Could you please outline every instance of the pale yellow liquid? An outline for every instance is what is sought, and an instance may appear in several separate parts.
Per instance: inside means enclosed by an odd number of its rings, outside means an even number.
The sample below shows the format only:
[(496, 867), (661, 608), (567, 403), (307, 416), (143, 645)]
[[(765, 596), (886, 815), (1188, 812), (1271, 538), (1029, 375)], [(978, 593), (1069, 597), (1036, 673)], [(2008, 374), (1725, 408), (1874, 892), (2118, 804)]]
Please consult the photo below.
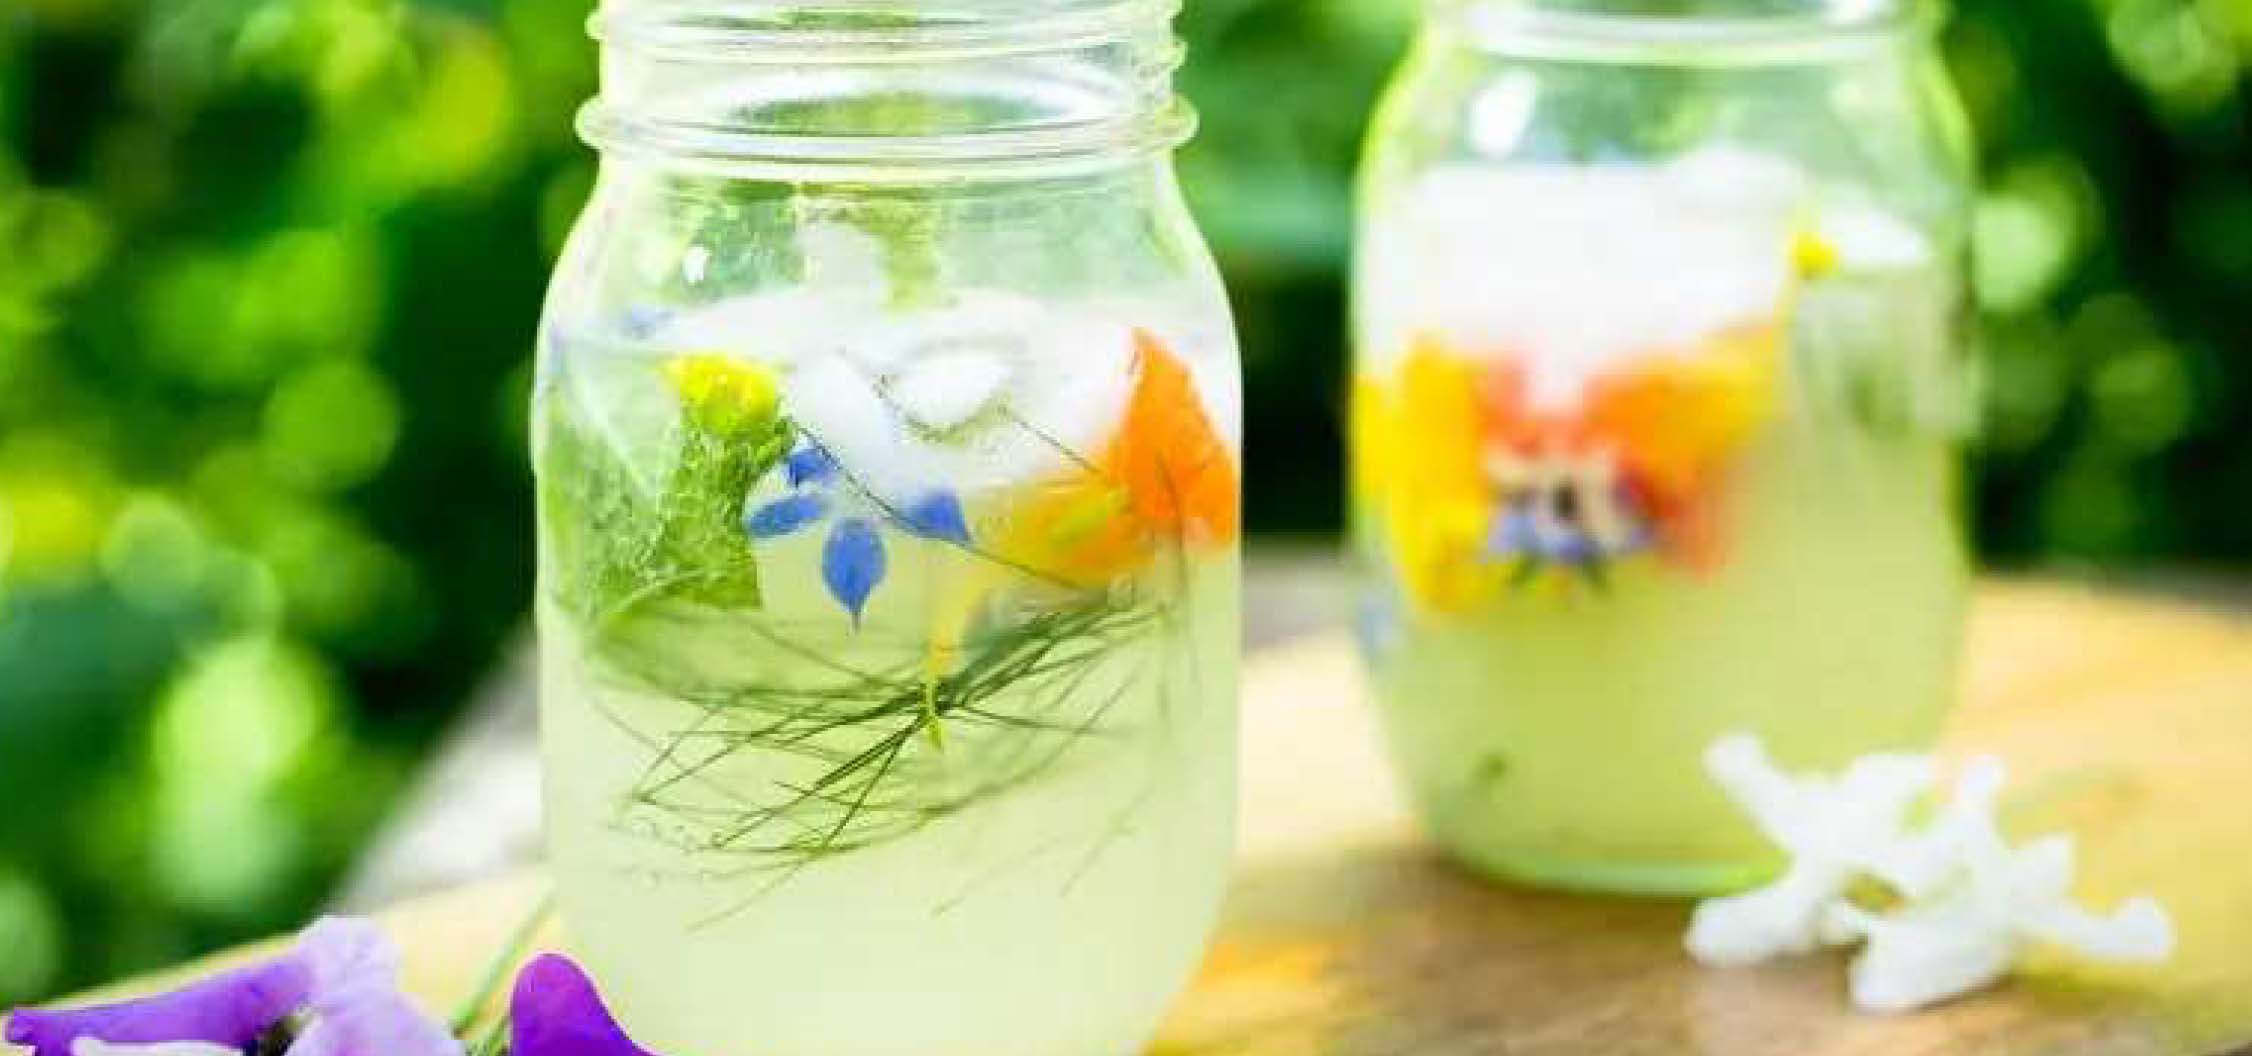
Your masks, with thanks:
[(1725, 563), (1702, 573), (1637, 560), (1614, 570), (1608, 591), (1529, 588), (1464, 617), (1413, 622), (1374, 643), (1375, 687), (1395, 753), (1427, 823), (1443, 843), (1471, 864), (1508, 877), (1557, 886), (1653, 893), (1699, 893), (1741, 885), (1772, 866), (1771, 850), (1704, 772), (1701, 754), (1718, 737), (1736, 731), (1756, 732), (1791, 767), (1832, 768), (1871, 750), (1924, 748), (1934, 739), (1953, 691), (1967, 573), (1954, 510), (1954, 452), (1937, 441), (1883, 441), (1842, 420), (1824, 428), (1802, 420), (1773, 434), (1742, 463)]
[[(1063, 745), (1034, 775), (902, 833), (782, 871), (653, 837), (647, 812), (620, 817), (621, 801), (645, 776), (664, 734), (708, 721), (689, 703), (604, 686), (584, 665), (575, 628), (551, 608), (543, 614), (543, 705), (551, 850), (567, 936), (638, 1043), (665, 1056), (1116, 1056), (1139, 1051), (1200, 957), (1224, 883), (1232, 845), (1238, 590), (1237, 560), (1229, 553), (1160, 562), (1147, 587), (1172, 605), (1162, 627), (1111, 650), (1054, 713), (1083, 717), (1084, 735), (1028, 740), (1022, 731), (950, 722), (943, 747), (918, 738), (903, 761), (917, 795), (936, 803), (1022, 764), (1033, 745)], [(773, 680), (819, 682), (829, 660), (870, 668), (921, 654), (962, 557), (935, 545), (893, 538), (891, 568), (856, 635), (819, 586), (819, 532), (772, 543), (762, 552), (763, 612), (762, 625), (800, 642), (818, 639), (814, 656), (778, 649), (753, 633), (721, 635), (729, 667)], [(699, 773), (696, 794), (724, 804), (733, 795), (771, 796), (775, 781), (806, 781), (809, 761), (783, 752), (741, 751)]]

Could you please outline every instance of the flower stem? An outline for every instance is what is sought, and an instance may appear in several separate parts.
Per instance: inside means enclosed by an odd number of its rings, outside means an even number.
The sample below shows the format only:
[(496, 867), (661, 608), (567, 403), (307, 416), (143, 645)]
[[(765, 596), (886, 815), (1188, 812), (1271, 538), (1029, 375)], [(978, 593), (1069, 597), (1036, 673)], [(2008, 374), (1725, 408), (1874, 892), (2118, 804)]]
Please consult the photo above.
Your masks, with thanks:
[[(510, 971), (522, 961), (537, 933), (547, 920), (553, 910), (553, 896), (551, 892), (545, 895), (515, 927), (499, 952), (490, 960), (477, 985), (465, 1001), (458, 1006), (451, 1020), (455, 1036), (465, 1036), (490, 1006), (509, 976)], [(485, 1052), (485, 1042), (480, 1041), (477, 1052)], [(498, 1025), (507, 1023), (504, 1015)]]

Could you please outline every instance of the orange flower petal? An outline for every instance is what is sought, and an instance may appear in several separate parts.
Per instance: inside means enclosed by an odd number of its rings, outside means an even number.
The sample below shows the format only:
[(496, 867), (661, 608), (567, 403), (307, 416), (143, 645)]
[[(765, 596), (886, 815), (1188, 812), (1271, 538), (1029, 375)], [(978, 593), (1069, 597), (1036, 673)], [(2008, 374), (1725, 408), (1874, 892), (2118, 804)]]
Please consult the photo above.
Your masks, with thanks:
[(1137, 380), (1120, 431), (1102, 463), (1107, 475), (1123, 485), (1135, 516), (1157, 531), (1175, 533), (1200, 544), (1232, 542), (1240, 528), (1240, 484), (1233, 456), (1212, 426), (1189, 370), (1150, 333), (1135, 331)]
[(1147, 565), (1164, 537), (1205, 545), (1233, 542), (1240, 530), (1240, 481), (1232, 453), (1212, 425), (1188, 368), (1152, 335), (1136, 331), (1135, 383), (1115, 436), (1092, 465), (1037, 487), (1013, 503), (1000, 542), (1002, 552), (1028, 566), (1079, 585), (1096, 586)]

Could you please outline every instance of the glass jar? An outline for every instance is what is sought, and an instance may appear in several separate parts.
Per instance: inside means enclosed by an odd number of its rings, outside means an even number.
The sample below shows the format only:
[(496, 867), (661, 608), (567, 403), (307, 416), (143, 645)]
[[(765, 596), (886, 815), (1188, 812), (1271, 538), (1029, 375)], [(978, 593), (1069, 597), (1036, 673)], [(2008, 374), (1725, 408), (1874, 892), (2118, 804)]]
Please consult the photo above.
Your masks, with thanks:
[(1757, 834), (1703, 773), (1703, 751), (1724, 733), (1754, 732), (1789, 765), (1829, 768), (1868, 751), (1927, 746), (1953, 696), (1968, 569), (1958, 501), (1958, 443), (1968, 415), (1963, 268), (1969, 190), (1967, 132), (1933, 47), (1933, 17), (1883, 0), (1469, 0), (1437, 6), (1379, 112), (1365, 164), (1352, 421), (1355, 547), (1366, 569), (1362, 636), (1395, 758), (1428, 825), (1453, 852), (1484, 871), (1544, 885), (1640, 893), (1698, 894), (1748, 883), (1773, 865)]
[(1237, 351), (1217, 271), (1178, 194), (1170, 154), (1192, 125), (1169, 85), (1178, 54), (1164, 0), (970, 0), (934, 5), (613, 2), (596, 17), (604, 81), (580, 128), (604, 156), (597, 188), (560, 261), (546, 309), (533, 410), (539, 495), (542, 704), (550, 847), (564, 928), (633, 1036), (654, 1051), (702, 1056), (1110, 1056), (1137, 1051), (1201, 955), (1224, 883), (1234, 826), (1240, 408)]

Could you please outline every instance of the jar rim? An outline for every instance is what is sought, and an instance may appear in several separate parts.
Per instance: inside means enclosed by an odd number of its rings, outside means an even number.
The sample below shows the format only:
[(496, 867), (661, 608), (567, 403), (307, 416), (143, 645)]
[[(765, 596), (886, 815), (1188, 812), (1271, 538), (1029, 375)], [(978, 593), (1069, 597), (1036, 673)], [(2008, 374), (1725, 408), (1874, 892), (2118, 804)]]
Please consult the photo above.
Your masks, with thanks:
[(1031, 179), (1105, 168), (1173, 149), (1192, 136), (1198, 122), (1192, 108), (1177, 99), (1153, 114), (1046, 127), (932, 135), (871, 137), (839, 134), (763, 132), (672, 122), (641, 122), (604, 106), (598, 98), (581, 109), (577, 124), (581, 137), (607, 155), (663, 161), (669, 167), (719, 176), (814, 182), (847, 180), (863, 184), (929, 182), (933, 169), (997, 179)]
[(894, 0), (688, 0), (609, 0), (588, 17), (588, 34), (604, 45), (628, 48), (652, 58), (690, 58), (751, 64), (840, 63), (891, 63), (953, 61), (1080, 48), (1125, 41), (1168, 25), (1179, 10), (1181, 0), (970, 0), (950, 5), (919, 4), (905, 9)]
[[(1041, 174), (1173, 149), (1194, 133), (1194, 113), (1169, 87), (1184, 50), (1169, 29), (1180, 0), (940, 0), (903, 5), (896, 0), (607, 0), (588, 21), (588, 33), (603, 45), (603, 89), (579, 114), (581, 137), (607, 154), (656, 158), (678, 166), (776, 177), (920, 180), (932, 169)], [(1001, 99), (1038, 105), (966, 110), (954, 126), (887, 129), (786, 119), (763, 120), (766, 107), (792, 113), (852, 99), (881, 101), (901, 91), (975, 103)]]
[(1556, 8), (1528, 0), (1437, 0), (1440, 14), (1462, 28), (1481, 50), (1540, 58), (1630, 59), (1676, 65), (1720, 65), (1767, 62), (1822, 61), (1883, 48), (1936, 32), (1945, 20), (1941, 4), (1914, 0), (1820, 4), (1798, 11), (1716, 13), (1632, 12)]

